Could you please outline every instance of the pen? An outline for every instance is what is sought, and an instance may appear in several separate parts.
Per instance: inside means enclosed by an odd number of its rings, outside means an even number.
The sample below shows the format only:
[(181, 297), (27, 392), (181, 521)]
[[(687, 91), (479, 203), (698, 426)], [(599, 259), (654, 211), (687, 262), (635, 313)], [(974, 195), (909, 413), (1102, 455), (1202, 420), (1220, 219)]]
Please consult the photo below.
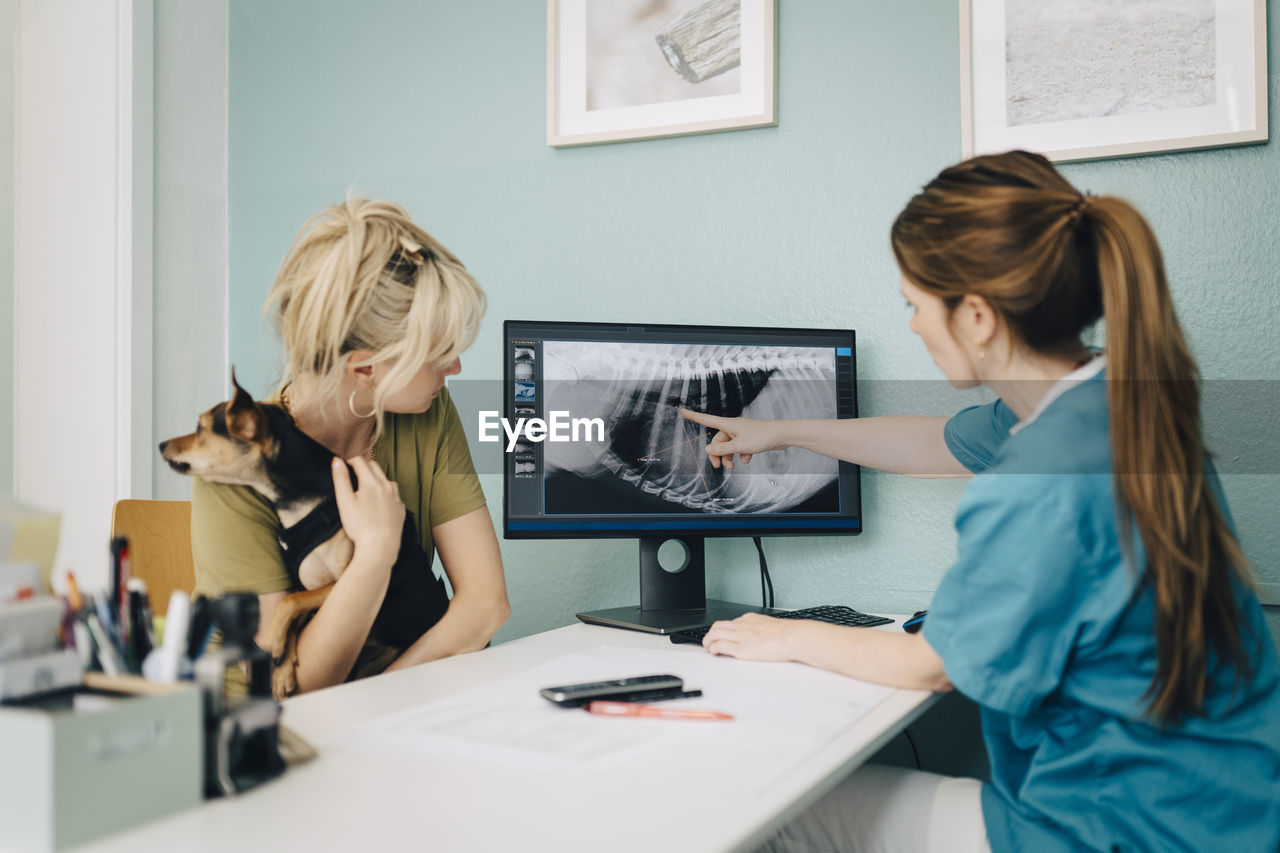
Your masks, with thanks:
[(129, 547), (127, 537), (114, 537), (110, 542), (111, 564), (111, 598), (109, 607), (114, 625), (115, 635), (127, 655), (131, 642), (131, 621), (129, 611), (129, 598), (127, 588), (130, 570)]
[(90, 611), (86, 618), (86, 623), (94, 643), (98, 660), (104, 673), (113, 676), (122, 674), (124, 667), (112, 640), (102, 624), (97, 613)]
[(74, 574), (71, 570), (67, 570), (66, 576), (68, 600), (72, 609), (78, 613), (83, 608), (84, 604), (83, 598), (79, 590), (77, 582)]
[(94, 598), (91, 594), (86, 602), (91, 612), (95, 613), (102, 628), (114, 639), (115, 631), (110, 604), (106, 598)]
[(635, 703), (597, 700), (589, 703), (584, 708), (590, 713), (608, 716), (617, 716), (708, 721), (733, 720), (733, 715), (712, 710), (658, 707)]
[(611, 701), (624, 704), (635, 704), (643, 702), (655, 702), (698, 697), (704, 693), (700, 689), (686, 690), (678, 689), (665, 692), (643, 691), (615, 694), (612, 699), (599, 701)]
[(113, 537), (110, 542), (110, 560), (108, 581), (109, 587), (106, 598), (112, 617), (118, 614), (120, 600), (122, 588), (121, 573), (121, 554), (125, 541), (122, 537)]

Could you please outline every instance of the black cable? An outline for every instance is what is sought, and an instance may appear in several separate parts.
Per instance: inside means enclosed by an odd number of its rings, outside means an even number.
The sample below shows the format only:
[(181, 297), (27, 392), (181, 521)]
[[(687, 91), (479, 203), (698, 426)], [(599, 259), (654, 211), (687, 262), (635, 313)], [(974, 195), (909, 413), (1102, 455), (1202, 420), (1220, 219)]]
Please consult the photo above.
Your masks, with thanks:
[[(765, 569), (763, 561), (763, 553), (761, 549), (761, 561), (760, 574), (761, 592), (762, 608), (768, 608), (768, 600), (766, 591), (765, 576)], [(760, 539), (757, 537), (753, 537), (753, 540), (756, 544), (758, 549), (760, 549)]]
[(903, 732), (909, 744), (918, 770), (923, 770), (918, 750), (908, 728), (904, 728)]
[[(763, 549), (761, 538), (757, 537), (752, 537), (759, 554), (761, 575), (762, 591), (762, 606), (772, 609), (774, 605), (774, 591), (770, 574), (768, 569), (767, 562)], [(765, 593), (767, 583), (767, 598)]]

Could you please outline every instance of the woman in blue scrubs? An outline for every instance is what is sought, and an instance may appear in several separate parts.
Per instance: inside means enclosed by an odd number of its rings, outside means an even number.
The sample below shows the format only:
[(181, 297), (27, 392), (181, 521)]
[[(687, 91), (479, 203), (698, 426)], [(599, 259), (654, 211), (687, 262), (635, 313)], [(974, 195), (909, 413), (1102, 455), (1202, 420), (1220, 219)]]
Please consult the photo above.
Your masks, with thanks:
[[(908, 203), (893, 225), (891, 237), (915, 331), (953, 387), (989, 386), (1000, 399), (949, 418), (877, 418), (846, 421), (758, 421), (685, 415), (719, 430), (706, 450), (714, 464), (731, 468), (758, 453), (793, 445), (879, 469), (922, 476), (973, 476), (957, 510), (958, 557), (937, 590), (921, 634), (909, 635), (752, 615), (714, 625), (703, 644), (712, 653), (757, 660), (795, 660), (870, 681), (902, 687), (960, 691), (979, 703), (993, 775), (989, 785), (888, 768), (865, 768), (772, 840), (772, 849), (1069, 850), (1275, 851), (1280, 843), (1280, 668), (1200, 428), (1198, 372), (1173, 309), (1159, 248), (1147, 223), (1131, 205), (1115, 197), (1082, 195), (1039, 155), (1015, 152), (976, 158), (945, 170)], [(1087, 350), (1080, 333), (1105, 316), (1106, 355)]]

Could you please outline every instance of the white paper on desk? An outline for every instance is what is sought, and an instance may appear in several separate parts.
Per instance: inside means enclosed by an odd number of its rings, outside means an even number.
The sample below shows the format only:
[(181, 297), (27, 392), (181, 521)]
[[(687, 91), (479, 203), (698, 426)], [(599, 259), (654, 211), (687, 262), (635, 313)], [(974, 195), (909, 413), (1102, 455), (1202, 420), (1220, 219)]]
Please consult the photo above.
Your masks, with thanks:
[[(365, 722), (322, 743), (321, 747), (338, 750), (489, 762), (574, 775), (608, 776), (613, 780), (670, 787), (674, 780), (704, 791), (744, 792), (766, 788), (886, 698), (893, 691), (794, 663), (747, 662), (681, 650), (646, 650), (601, 646), (589, 651), (568, 655), (499, 682)], [(537, 693), (543, 687), (669, 672), (684, 678), (686, 689), (703, 689), (704, 697), (660, 703), (665, 707), (707, 708), (734, 714), (735, 720), (714, 722), (603, 717), (552, 705)]]

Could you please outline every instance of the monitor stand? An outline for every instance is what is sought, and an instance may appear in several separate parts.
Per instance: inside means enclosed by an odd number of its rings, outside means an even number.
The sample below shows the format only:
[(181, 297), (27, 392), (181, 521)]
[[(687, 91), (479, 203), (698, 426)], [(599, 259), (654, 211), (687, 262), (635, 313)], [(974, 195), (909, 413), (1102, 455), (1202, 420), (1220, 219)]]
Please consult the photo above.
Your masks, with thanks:
[[(577, 618), (586, 623), (663, 634), (700, 627), (718, 620), (732, 619), (749, 612), (773, 613), (773, 611), (757, 606), (707, 599), (705, 592), (705, 551), (703, 537), (641, 537), (640, 542), (640, 605), (577, 613)], [(683, 561), (669, 559), (670, 569), (659, 561), (659, 548), (668, 543), (676, 543), (683, 547)]]

